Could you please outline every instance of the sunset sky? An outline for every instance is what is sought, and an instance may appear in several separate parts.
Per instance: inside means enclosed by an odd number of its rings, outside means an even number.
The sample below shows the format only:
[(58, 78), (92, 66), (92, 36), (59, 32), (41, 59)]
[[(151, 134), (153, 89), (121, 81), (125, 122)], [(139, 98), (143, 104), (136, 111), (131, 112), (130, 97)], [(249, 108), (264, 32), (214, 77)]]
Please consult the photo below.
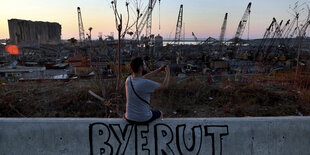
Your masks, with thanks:
[[(184, 4), (184, 18), (186, 38), (192, 38), (191, 34), (194, 32), (198, 38), (206, 38), (210, 36), (218, 38), (220, 33), (220, 29), (226, 12), (229, 13), (226, 38), (230, 38), (234, 36), (239, 22), (249, 2), (252, 2), (252, 10), (250, 24), (250, 38), (261, 38), (266, 28), (270, 24), (273, 17), (279, 20), (287, 20), (294, 17), (289, 12), (289, 6), (294, 4), (296, 0), (211, 0), (161, 0), (160, 10), (161, 8), (161, 28), (159, 31), (159, 7), (158, 2), (154, 9), (153, 16), (153, 27), (152, 31), (155, 35), (160, 34), (166, 38), (174, 38), (176, 23), (180, 4)], [(113, 12), (110, 6), (110, 0), (1, 0), (0, 11), (0, 38), (9, 38), (9, 33), (7, 20), (13, 18), (37, 21), (44, 21), (57, 22), (62, 25), (62, 39), (67, 39), (73, 37), (78, 38), (78, 32), (77, 7), (81, 7), (85, 31), (90, 27), (93, 27), (93, 35), (96, 39), (100, 31), (106, 36), (112, 32), (116, 33), (114, 17)], [(118, 0), (120, 13), (127, 15), (124, 9), (126, 0)], [(144, 7), (148, 4), (148, 0), (141, 0)], [(247, 29), (242, 37), (247, 38)], [(306, 1), (300, 1), (301, 4)], [(133, 18), (133, 12), (130, 12)], [(135, 0), (127, 0), (132, 2)], [(134, 9), (133, 3), (131, 4)]]

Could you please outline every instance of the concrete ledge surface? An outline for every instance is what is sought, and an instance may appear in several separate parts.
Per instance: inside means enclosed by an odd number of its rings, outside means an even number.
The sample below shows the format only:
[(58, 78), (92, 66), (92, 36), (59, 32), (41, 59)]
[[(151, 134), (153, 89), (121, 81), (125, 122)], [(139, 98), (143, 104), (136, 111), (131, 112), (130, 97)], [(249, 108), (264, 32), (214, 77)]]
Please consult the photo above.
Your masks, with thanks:
[(109, 154), (155, 154), (177, 154), (226, 155), (250, 155), (254, 154), (263, 155), (267, 154), (278, 155), (294, 155), (292, 154), (306, 155), (310, 155), (310, 117), (250, 117), (248, 118), (191, 118), (169, 119), (158, 120), (147, 125), (139, 125), (137, 126), (129, 124), (124, 119), (79, 118), (0, 118), (0, 155), (17, 155), (21, 154), (42, 155), (52, 155), (56, 154), (67, 155), (86, 155), (90, 154), (94, 155)]

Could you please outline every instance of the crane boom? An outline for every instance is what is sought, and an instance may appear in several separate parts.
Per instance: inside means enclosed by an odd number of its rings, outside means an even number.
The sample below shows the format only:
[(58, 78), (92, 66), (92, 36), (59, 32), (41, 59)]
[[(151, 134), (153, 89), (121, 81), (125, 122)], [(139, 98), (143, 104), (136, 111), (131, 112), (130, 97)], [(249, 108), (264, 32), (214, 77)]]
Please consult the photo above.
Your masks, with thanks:
[(222, 25), (221, 30), (220, 39), (219, 37), (220, 44), (222, 44), (224, 40), (226, 30), (227, 24), (228, 13), (226, 13), (224, 19), (224, 21)]
[(82, 18), (81, 11), (80, 7), (77, 7), (78, 16), (78, 20), (79, 32), (79, 38), (81, 43), (84, 42), (85, 38), (84, 28)]
[(250, 2), (247, 7), (243, 16), (240, 22), (239, 23), (235, 36), (235, 39), (241, 39), (242, 36), (244, 31), (250, 15), (251, 11), (251, 7), (252, 3)]
[(183, 5), (184, 4), (180, 5), (180, 8), (178, 18), (176, 28), (175, 39), (174, 43), (175, 41), (175, 44), (179, 44), (180, 42), (182, 29), (183, 19)]
[(147, 13), (146, 28), (146, 37), (149, 37), (151, 35), (152, 25), (152, 19), (153, 5), (153, 1), (155, 0), (149, 0), (149, 4)]
[[(157, 1), (158, 0), (150, 0), (150, 4), (148, 4), (147, 9), (144, 9), (144, 13), (142, 13), (141, 21), (138, 25), (137, 30), (135, 33), (135, 35), (133, 35), (133, 39), (137, 39), (136, 37), (141, 35), (141, 34), (143, 30), (146, 26), (149, 20), (150, 21), (152, 22), (152, 17), (149, 16), (152, 16), (152, 12), (154, 8)], [(137, 22), (138, 21), (134, 22), (130, 27), (129, 25), (129, 29), (133, 27)], [(150, 26), (153, 23), (149, 23)], [(150, 27), (151, 29), (151, 26)]]
[(195, 42), (198, 42), (198, 39), (194, 33), (193, 31), (192, 33), (193, 38), (194, 37)]

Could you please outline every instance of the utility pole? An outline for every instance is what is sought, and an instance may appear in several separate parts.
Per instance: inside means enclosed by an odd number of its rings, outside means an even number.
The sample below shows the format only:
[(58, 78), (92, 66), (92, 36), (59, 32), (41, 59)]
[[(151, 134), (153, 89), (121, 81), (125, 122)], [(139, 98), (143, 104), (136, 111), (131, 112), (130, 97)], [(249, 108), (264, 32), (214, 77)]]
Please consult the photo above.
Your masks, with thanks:
[[(137, 8), (137, 15), (136, 28), (136, 37), (138, 45), (139, 47), (139, 33), (140, 35), (139, 31), (139, 27), (138, 27), (140, 16), (140, 9)], [(139, 51), (139, 53), (140, 53), (140, 52)]]
[(184, 22), (182, 28), (183, 26), (183, 37), (182, 38), (184, 43), (185, 41), (186, 29), (185, 28), (185, 24)]
[(89, 35), (90, 49), (90, 62), (92, 66), (92, 50), (93, 52), (92, 45), (92, 41), (91, 32), (93, 28), (91, 27), (87, 30), (89, 30)]
[(120, 15), (119, 22), (119, 24), (117, 28), (118, 32), (118, 47), (117, 56), (118, 66), (117, 81), (116, 92), (119, 93), (120, 86), (121, 72), (121, 62), (120, 58), (121, 59), (120, 55), (121, 45), (121, 41), (122, 25), (122, 15)]

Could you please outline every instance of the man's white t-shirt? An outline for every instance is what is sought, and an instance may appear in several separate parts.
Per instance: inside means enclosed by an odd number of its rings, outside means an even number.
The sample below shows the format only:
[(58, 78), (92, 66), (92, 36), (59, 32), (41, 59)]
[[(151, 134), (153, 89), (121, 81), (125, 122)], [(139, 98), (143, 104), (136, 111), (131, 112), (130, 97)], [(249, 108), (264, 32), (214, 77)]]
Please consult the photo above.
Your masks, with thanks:
[(152, 117), (152, 113), (149, 105), (137, 97), (133, 90), (130, 82), (130, 78), (132, 78), (132, 83), (135, 90), (138, 95), (149, 103), (150, 103), (150, 99), (151, 93), (153, 93), (154, 92), (156, 88), (158, 88), (160, 84), (151, 80), (146, 79), (142, 78), (134, 78), (131, 76), (129, 76), (126, 81), (125, 83), (126, 91), (126, 101), (127, 99), (126, 108), (126, 112), (125, 117), (129, 120), (139, 122), (144, 122), (150, 120)]

